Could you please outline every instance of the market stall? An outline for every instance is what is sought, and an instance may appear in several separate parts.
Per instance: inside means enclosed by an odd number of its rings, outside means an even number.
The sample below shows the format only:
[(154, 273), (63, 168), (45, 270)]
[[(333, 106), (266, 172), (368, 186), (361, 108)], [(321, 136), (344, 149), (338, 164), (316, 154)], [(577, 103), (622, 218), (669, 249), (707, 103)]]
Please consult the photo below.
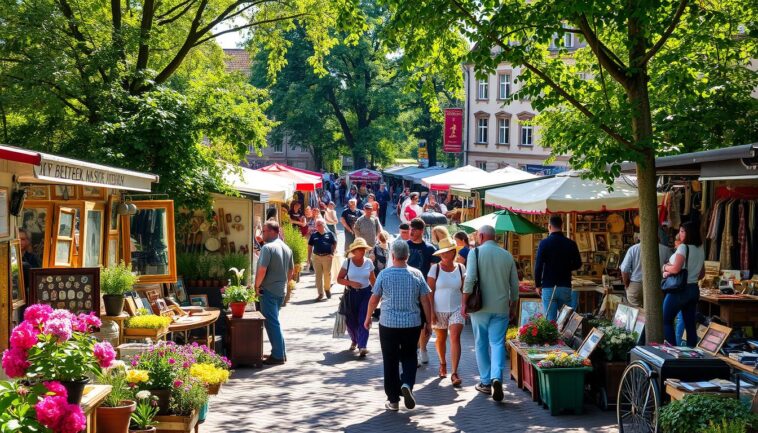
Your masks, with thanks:
[(421, 184), (433, 191), (448, 191), (452, 186), (466, 185), (475, 181), (488, 178), (489, 174), (485, 171), (470, 165), (457, 168), (451, 170), (421, 178)]
[(322, 187), (322, 176), (318, 173), (292, 167), (277, 163), (262, 167), (256, 170), (274, 175), (286, 180), (295, 182), (295, 187), (296, 191), (313, 192)]
[(458, 198), (462, 202), (461, 214), (458, 220), (463, 221), (479, 217), (492, 210), (491, 207), (485, 210), (484, 199), (485, 192), (488, 190), (530, 180), (537, 178), (537, 176), (522, 170), (511, 167), (506, 167), (489, 173), (485, 176), (479, 176), (475, 178), (467, 179), (465, 183), (450, 186), (449, 191), (450, 195)]

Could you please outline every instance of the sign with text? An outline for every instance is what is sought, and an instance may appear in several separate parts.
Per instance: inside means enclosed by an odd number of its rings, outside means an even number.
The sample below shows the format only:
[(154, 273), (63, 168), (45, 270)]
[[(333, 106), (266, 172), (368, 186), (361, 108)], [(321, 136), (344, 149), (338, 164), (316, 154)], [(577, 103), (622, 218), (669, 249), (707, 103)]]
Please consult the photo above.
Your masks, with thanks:
[(443, 149), (445, 152), (454, 153), (458, 153), (462, 152), (463, 138), (463, 109), (459, 108), (449, 108), (444, 110), (444, 126)]
[(41, 154), (42, 158), (39, 165), (33, 167), (36, 179), (55, 183), (70, 184), (120, 189), (147, 192), (151, 192), (151, 184), (158, 180), (157, 176), (99, 165), (51, 155)]

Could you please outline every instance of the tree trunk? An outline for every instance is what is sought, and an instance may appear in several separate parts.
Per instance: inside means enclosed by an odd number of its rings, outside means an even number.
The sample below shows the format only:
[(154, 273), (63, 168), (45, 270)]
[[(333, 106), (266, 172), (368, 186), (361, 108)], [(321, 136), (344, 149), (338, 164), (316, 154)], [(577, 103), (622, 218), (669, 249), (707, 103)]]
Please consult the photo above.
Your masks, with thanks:
[(359, 169), (367, 167), (367, 162), (366, 155), (360, 150), (354, 147), (352, 148), (353, 162), (353, 169)]

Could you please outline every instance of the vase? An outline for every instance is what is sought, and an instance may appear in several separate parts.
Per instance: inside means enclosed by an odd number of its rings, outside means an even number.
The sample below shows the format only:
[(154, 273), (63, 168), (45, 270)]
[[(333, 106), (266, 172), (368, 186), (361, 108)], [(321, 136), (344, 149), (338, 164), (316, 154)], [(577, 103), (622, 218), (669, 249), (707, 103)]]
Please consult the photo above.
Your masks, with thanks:
[(85, 386), (89, 383), (89, 379), (83, 379), (72, 381), (59, 381), (64, 387), (67, 391), (68, 398), (67, 399), (69, 404), (80, 404)]
[(542, 368), (536, 365), (535, 368), (539, 376), (540, 395), (543, 403), (550, 411), (552, 416), (557, 415), (564, 410), (573, 410), (578, 415), (582, 413), (583, 408), (585, 375), (592, 371), (592, 367), (558, 368)]
[(242, 318), (244, 315), (245, 310), (247, 303), (243, 302), (232, 302), (229, 304), (231, 311), (233, 319), (234, 318)]
[(122, 314), (125, 299), (123, 295), (104, 295), (103, 298), (105, 308), (107, 316), (118, 316)]
[(158, 409), (158, 415), (167, 415), (169, 412), (169, 405), (171, 394), (171, 389), (155, 389), (150, 391), (153, 395), (157, 397)]
[(99, 331), (94, 334), (97, 339), (101, 341), (106, 341), (111, 343), (114, 348), (119, 346), (119, 337), (120, 331), (119, 326), (116, 322), (111, 320), (103, 319)]
[(101, 406), (97, 408), (96, 424), (98, 432), (128, 433), (131, 415), (136, 409), (136, 402), (129, 400), (122, 401), (120, 406), (112, 407), (105, 407)]
[(206, 403), (199, 409), (198, 416), (198, 423), (202, 423), (206, 420), (209, 410), (209, 403), (207, 400)]
[(156, 427), (150, 427), (147, 429), (129, 429), (129, 433), (155, 433), (156, 431)]

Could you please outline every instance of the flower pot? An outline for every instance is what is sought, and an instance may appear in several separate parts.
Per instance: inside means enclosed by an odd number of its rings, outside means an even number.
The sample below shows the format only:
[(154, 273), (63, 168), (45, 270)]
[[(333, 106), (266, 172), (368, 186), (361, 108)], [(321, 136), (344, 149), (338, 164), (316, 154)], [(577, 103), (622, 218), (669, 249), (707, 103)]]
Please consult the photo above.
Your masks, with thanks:
[(158, 411), (158, 415), (165, 415), (169, 413), (169, 405), (171, 394), (171, 389), (155, 389), (150, 391), (157, 399)]
[(233, 302), (229, 304), (233, 318), (242, 318), (244, 315), (245, 310), (247, 303), (243, 302)]
[(124, 328), (124, 336), (137, 337), (141, 337), (150, 338), (156, 340), (163, 336), (167, 332), (166, 328), (155, 329), (151, 328)]
[(209, 410), (209, 402), (207, 402), (199, 409), (198, 416), (198, 423), (202, 423), (206, 420)]
[(221, 384), (207, 384), (206, 387), (208, 395), (210, 396), (219, 394), (221, 386)]
[(122, 313), (125, 299), (123, 295), (104, 295), (103, 298), (105, 308), (107, 316), (118, 316)]
[(156, 433), (160, 433), (181, 432), (188, 433), (192, 432), (198, 421), (198, 412), (196, 409), (193, 413), (187, 416), (171, 415), (158, 416), (155, 418), (156, 424)]
[(69, 404), (80, 404), (85, 386), (89, 383), (89, 379), (84, 378), (77, 381), (59, 381), (64, 387), (67, 391)]
[(592, 367), (558, 368), (543, 368), (534, 366), (539, 376), (542, 403), (550, 410), (551, 415), (555, 416), (564, 410), (573, 410), (576, 415), (581, 414), (583, 409), (585, 374), (592, 372)]
[(129, 433), (155, 433), (156, 431), (156, 427), (151, 427), (147, 429), (129, 429)]
[(101, 406), (97, 408), (97, 431), (101, 432), (124, 433), (128, 433), (131, 415), (136, 410), (136, 402), (128, 400), (121, 402), (122, 406), (112, 407), (105, 407)]

